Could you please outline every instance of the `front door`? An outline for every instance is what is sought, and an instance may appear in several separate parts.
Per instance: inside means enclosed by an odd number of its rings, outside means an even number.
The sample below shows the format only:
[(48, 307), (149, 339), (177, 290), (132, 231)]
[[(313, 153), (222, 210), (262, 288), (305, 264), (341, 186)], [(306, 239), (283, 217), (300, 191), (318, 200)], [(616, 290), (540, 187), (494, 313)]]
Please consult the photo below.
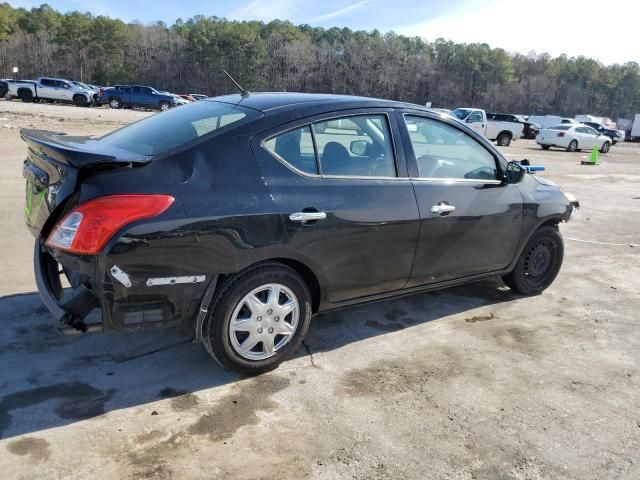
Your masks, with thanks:
[(396, 152), (392, 134), (399, 135), (391, 111), (369, 110), (334, 116), (324, 114), (311, 120), (301, 120), (265, 135), (261, 144), (258, 138), (252, 146), (288, 235), (289, 245), (303, 256), (306, 262), (323, 276), (330, 302), (334, 302), (402, 289), (408, 281), (419, 234), (419, 214), (411, 181), (407, 178), (403, 152)]
[(468, 126), (475, 131), (481, 135), (486, 135), (486, 122), (481, 112), (479, 111), (472, 111), (466, 120)]
[(409, 287), (451, 280), (499, 270), (508, 266), (514, 257), (520, 237), (523, 205), (518, 185), (505, 184), (500, 180), (501, 170), (497, 159), (488, 147), (452, 123), (437, 118), (407, 113), (399, 114), (410, 176), (414, 179), (414, 185), (421, 218), (421, 233)]

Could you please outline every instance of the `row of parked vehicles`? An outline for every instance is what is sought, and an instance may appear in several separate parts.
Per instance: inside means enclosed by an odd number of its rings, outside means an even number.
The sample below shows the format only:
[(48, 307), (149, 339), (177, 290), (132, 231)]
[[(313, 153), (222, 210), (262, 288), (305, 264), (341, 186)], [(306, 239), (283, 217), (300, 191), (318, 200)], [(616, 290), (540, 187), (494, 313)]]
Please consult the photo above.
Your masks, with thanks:
[(445, 109), (431, 109), (453, 117), (466, 124), (475, 131), (501, 146), (509, 146), (511, 142), (519, 138), (534, 139), (545, 151), (553, 147), (562, 148), (568, 151), (575, 151), (597, 147), (602, 153), (608, 152), (611, 146), (625, 139), (625, 132), (604, 124), (600, 118), (587, 115), (579, 115), (574, 118), (559, 117), (550, 115), (542, 116), (530, 116), (496, 113), (486, 113), (483, 109), (471, 108), (457, 108), (452, 111)]
[(151, 109), (165, 110), (208, 97), (201, 94), (175, 94), (163, 91), (159, 91), (151, 87), (142, 85), (117, 85), (113, 87), (102, 87), (71, 80), (46, 77), (41, 77), (36, 80), (0, 80), (0, 97), (13, 99), (17, 98), (24, 102), (60, 102), (71, 103), (80, 107), (97, 106), (107, 104), (112, 108), (128, 108), (137, 107)]

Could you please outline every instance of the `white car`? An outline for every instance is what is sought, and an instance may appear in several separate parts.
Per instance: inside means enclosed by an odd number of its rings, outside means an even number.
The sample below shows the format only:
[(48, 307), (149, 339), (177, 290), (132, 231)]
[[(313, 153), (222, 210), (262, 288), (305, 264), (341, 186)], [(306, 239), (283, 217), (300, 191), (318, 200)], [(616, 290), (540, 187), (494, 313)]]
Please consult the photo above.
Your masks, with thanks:
[(588, 126), (580, 124), (560, 124), (543, 129), (536, 138), (536, 142), (544, 149), (547, 150), (551, 147), (565, 148), (568, 151), (574, 152), (582, 149), (591, 150), (596, 146), (601, 153), (608, 153), (613, 140), (609, 136), (602, 135), (592, 128)]

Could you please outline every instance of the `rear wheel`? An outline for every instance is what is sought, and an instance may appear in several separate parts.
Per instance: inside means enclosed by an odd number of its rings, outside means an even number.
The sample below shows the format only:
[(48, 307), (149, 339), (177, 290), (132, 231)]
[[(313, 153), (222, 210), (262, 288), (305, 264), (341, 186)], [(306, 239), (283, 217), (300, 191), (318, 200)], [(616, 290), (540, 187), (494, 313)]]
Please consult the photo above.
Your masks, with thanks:
[(606, 141), (602, 146), (600, 150), (601, 153), (607, 153), (609, 150), (611, 145), (610, 142)]
[(295, 354), (300, 347), (309, 327), (311, 316), (311, 296), (303, 279), (293, 270), (279, 263), (265, 263), (254, 267), (225, 281), (216, 295), (204, 324), (203, 342), (208, 352), (225, 368), (246, 374), (258, 374), (272, 370), (285, 360)]
[(19, 93), (19, 98), (20, 98), (22, 102), (29, 103), (33, 101), (33, 96), (32, 91), (24, 89), (26, 90), (21, 90)]
[(575, 152), (578, 150), (578, 144), (577, 140), (572, 140), (569, 144), (566, 151)]
[(497, 144), (500, 146), (509, 146), (511, 141), (511, 136), (509, 133), (503, 132), (498, 135), (497, 140)]
[(118, 109), (122, 107), (122, 105), (120, 99), (116, 97), (109, 99), (109, 104), (112, 109)]
[(533, 295), (541, 293), (554, 281), (560, 269), (563, 259), (563, 240), (556, 226), (543, 226), (534, 233), (527, 243), (513, 271), (503, 277), (504, 282), (513, 290), (524, 295)]

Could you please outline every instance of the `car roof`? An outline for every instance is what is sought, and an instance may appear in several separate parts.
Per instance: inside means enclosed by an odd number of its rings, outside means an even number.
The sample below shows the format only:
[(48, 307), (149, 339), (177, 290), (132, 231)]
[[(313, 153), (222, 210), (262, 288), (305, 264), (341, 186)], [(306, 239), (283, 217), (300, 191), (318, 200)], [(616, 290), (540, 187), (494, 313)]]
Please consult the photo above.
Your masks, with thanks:
[(304, 104), (320, 103), (337, 107), (343, 106), (347, 108), (372, 107), (405, 107), (424, 110), (426, 108), (419, 105), (380, 99), (346, 95), (279, 92), (259, 92), (257, 93), (251, 93), (243, 97), (241, 94), (235, 94), (216, 97), (209, 97), (204, 101), (216, 101), (237, 104), (260, 111), (265, 113), (274, 110), (297, 106)]

